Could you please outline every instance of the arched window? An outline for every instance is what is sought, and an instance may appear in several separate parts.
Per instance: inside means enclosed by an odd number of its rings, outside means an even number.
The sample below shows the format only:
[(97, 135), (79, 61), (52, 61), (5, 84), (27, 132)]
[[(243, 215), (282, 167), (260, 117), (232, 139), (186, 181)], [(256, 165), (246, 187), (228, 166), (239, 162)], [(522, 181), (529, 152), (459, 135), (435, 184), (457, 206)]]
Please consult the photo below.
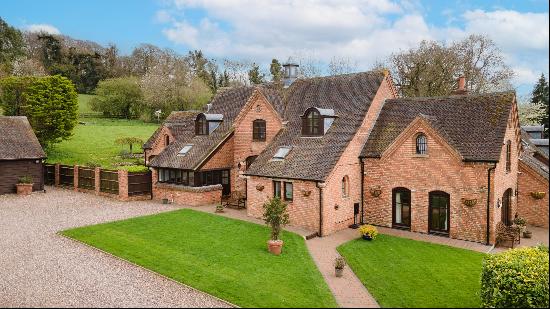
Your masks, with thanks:
[(208, 135), (208, 123), (204, 114), (199, 114), (195, 122), (195, 127), (196, 135)]
[(506, 171), (509, 172), (511, 171), (511, 142), (509, 139), (506, 144)]
[(349, 178), (347, 175), (343, 177), (342, 182), (342, 188), (341, 186), (342, 193), (342, 197), (348, 197), (349, 195)]
[(302, 120), (302, 135), (311, 136), (319, 136), (324, 134), (323, 130), (322, 123), (319, 111), (315, 107), (308, 110), (305, 116)]
[(261, 119), (258, 119), (253, 121), (253, 140), (256, 141), (265, 141), (266, 139), (266, 121)]
[(427, 139), (425, 135), (421, 133), (422, 134), (417, 135), (416, 140), (416, 154), (424, 155), (427, 154)]

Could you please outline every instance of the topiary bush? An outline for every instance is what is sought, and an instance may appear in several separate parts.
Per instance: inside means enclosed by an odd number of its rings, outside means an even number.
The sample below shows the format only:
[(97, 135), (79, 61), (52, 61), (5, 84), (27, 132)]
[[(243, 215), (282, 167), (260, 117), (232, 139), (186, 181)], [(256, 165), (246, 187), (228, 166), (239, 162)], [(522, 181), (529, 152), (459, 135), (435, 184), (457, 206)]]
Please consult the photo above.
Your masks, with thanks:
[(547, 249), (543, 247), (531, 247), (529, 248), (521, 248), (509, 250), (499, 254), (489, 255), (484, 259), (481, 280), (481, 296), (482, 306), (486, 308), (548, 308), (549, 302), (549, 254)]

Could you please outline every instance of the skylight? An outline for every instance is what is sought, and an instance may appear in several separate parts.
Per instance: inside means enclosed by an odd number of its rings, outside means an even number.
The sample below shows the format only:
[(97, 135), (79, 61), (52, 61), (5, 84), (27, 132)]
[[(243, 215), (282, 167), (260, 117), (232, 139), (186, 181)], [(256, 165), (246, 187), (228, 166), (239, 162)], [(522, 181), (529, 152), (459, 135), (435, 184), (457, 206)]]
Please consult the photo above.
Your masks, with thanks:
[(287, 156), (291, 149), (291, 147), (280, 147), (277, 151), (273, 157), (273, 159), (278, 160), (282, 160)]
[(180, 156), (184, 156), (190, 151), (193, 146), (192, 144), (188, 144), (186, 145), (179, 151), (178, 155)]

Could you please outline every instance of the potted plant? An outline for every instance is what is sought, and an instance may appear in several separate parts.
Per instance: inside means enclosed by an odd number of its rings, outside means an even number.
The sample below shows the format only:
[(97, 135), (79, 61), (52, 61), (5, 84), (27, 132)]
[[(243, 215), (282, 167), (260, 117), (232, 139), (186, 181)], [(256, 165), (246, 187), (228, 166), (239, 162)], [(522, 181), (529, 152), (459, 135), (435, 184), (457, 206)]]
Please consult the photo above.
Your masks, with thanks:
[(372, 225), (362, 225), (359, 229), (359, 233), (361, 234), (362, 238), (366, 240), (370, 240), (375, 239), (378, 234), (377, 228)]
[(275, 255), (279, 255), (282, 251), (283, 241), (279, 237), (283, 226), (289, 223), (289, 216), (287, 212), (287, 204), (282, 201), (279, 197), (274, 197), (266, 202), (263, 206), (263, 219), (266, 224), (271, 227), (271, 238), (268, 242), (268, 251)]
[(215, 212), (218, 213), (222, 213), (224, 212), (224, 208), (222, 204), (217, 204), (216, 207)]
[(526, 220), (522, 217), (516, 215), (516, 216), (513, 221), (513, 225), (514, 224), (519, 227), (521, 232), (525, 231), (526, 224), (527, 224)]
[(336, 258), (334, 263), (335, 271), (335, 276), (338, 277), (342, 277), (343, 275), (343, 271), (345, 267), (346, 263), (344, 258), (340, 256)]
[(17, 194), (20, 195), (28, 195), (32, 193), (33, 184), (33, 180), (31, 176), (27, 175), (22, 177), (18, 179), (18, 183), (16, 184)]
[(523, 237), (526, 238), (531, 238), (532, 236), (532, 232), (528, 230), (524, 230), (523, 233)]

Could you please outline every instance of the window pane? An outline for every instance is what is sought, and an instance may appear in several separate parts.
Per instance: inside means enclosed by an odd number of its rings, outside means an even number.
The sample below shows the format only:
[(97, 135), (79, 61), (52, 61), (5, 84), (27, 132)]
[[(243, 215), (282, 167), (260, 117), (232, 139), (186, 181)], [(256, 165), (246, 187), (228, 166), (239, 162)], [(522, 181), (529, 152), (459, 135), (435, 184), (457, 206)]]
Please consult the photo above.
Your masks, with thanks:
[(189, 172), (188, 179), (189, 177), (189, 186), (195, 186), (194, 173), (195, 172)]
[(275, 181), (273, 182), (274, 188), (274, 197), (278, 197), (281, 198), (281, 183), (277, 181)]
[(182, 184), (185, 185), (189, 185), (188, 180), (188, 173), (187, 171), (183, 171), (182, 176)]
[(293, 198), (293, 184), (291, 183), (285, 182), (285, 200), (292, 200)]

